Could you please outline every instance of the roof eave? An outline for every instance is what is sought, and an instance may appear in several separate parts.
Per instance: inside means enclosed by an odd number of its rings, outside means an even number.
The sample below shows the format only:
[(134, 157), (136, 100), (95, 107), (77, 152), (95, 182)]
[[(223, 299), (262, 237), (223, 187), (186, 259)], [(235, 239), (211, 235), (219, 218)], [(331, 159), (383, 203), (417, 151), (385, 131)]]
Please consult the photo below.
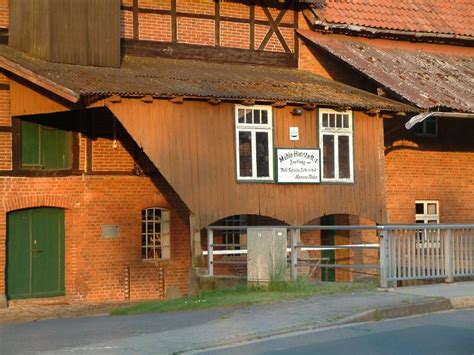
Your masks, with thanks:
[(81, 97), (81, 95), (70, 89), (48, 79), (31, 71), (12, 61), (0, 55), (0, 67), (7, 71), (12, 73), (29, 81), (30, 82), (39, 86), (73, 103), (78, 103)]

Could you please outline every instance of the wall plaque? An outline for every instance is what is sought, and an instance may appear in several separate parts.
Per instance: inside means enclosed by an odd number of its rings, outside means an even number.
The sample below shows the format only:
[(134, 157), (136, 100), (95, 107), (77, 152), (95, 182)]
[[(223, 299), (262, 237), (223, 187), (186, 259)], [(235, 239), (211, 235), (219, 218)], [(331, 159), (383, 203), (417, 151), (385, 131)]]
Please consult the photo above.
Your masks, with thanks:
[(276, 160), (277, 158), (277, 178), (279, 183), (320, 183), (320, 149), (277, 149)]

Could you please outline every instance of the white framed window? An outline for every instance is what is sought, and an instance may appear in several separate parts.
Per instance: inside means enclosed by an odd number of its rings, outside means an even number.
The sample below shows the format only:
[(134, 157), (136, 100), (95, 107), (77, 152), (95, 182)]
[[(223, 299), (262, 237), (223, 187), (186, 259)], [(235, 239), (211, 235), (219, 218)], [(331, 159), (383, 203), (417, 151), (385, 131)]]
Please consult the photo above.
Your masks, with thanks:
[(272, 108), (269, 106), (250, 106), (235, 105), (236, 146), (237, 180), (252, 180), (273, 181), (273, 129)]
[(415, 203), (415, 215), (416, 223), (432, 224), (436, 224), (440, 222), (439, 213), (439, 201), (429, 200), (416, 200)]
[(436, 117), (430, 117), (417, 124), (414, 127), (414, 133), (419, 136), (433, 136), (431, 137), (437, 136), (438, 131), (437, 128), (438, 124), (437, 119)]
[[(431, 200), (416, 200), (415, 203), (415, 220), (417, 224), (440, 224), (439, 201)], [(417, 230), (417, 240), (419, 245), (423, 243), (424, 247), (439, 247), (440, 239), (439, 230), (433, 233), (429, 236), (427, 230)]]
[(143, 260), (166, 259), (170, 259), (170, 214), (169, 210), (163, 208), (154, 207), (150, 208), (142, 209), (141, 216), (142, 229), (141, 238), (141, 255)]
[(322, 175), (322, 181), (331, 182), (345, 182), (349, 183), (354, 181), (353, 152), (353, 126), (352, 111), (347, 111), (341, 112), (328, 109), (319, 109), (319, 139), (321, 151)]

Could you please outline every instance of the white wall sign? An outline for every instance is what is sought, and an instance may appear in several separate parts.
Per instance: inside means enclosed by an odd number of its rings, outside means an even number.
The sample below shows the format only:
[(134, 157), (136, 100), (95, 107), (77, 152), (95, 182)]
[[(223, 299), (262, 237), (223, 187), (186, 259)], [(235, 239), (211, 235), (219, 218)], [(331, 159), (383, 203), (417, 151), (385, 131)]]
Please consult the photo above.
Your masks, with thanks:
[(289, 127), (289, 135), (290, 141), (298, 141), (299, 139), (299, 127)]
[(320, 149), (277, 149), (277, 174), (279, 183), (320, 183)]

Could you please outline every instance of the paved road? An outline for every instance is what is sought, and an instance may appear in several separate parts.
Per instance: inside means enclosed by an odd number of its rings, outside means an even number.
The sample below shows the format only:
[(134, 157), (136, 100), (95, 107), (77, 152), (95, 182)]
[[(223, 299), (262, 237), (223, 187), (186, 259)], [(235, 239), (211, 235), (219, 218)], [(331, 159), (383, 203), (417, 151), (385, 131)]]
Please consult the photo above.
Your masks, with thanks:
[(175, 330), (185, 327), (196, 326), (213, 321), (234, 312), (236, 308), (223, 309), (189, 312), (183, 312), (139, 315), (131, 317), (122, 316), (110, 317), (91, 317), (45, 320), (41, 321), (13, 324), (0, 324), (0, 355), (15, 354), (28, 354), (40, 352), (47, 352), (68, 347), (79, 347), (86, 349), (94, 344), (107, 340), (113, 342), (129, 337)]
[(416, 317), (346, 326), (304, 332), (296, 335), (277, 336), (270, 339), (253, 342), (248, 344), (211, 351), (203, 351), (203, 353), (212, 355), (223, 354), (229, 355), (234, 354), (322, 354), (326, 355), (337, 354), (381, 354), (385, 355), (398, 354), (440, 354), (444, 355), (457, 354), (463, 354), (470, 355), (474, 354), (474, 309), (466, 310), (452, 311)]

